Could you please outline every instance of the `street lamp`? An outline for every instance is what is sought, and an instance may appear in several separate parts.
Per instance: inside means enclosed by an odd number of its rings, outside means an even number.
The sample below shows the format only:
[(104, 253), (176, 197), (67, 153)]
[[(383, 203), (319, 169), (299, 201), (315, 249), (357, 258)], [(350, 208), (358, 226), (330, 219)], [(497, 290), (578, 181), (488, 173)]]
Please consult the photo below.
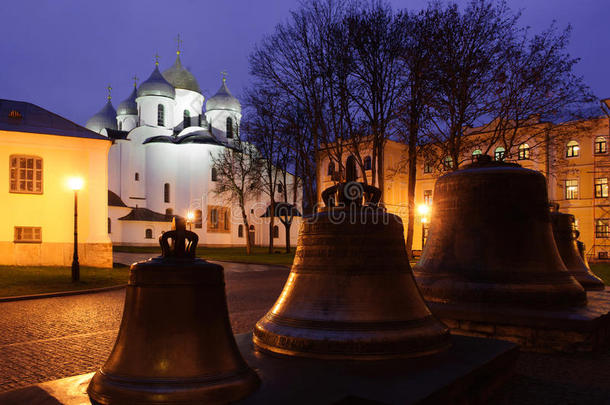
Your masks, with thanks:
[(422, 240), (421, 244), (422, 250), (423, 251), (424, 246), (426, 238), (426, 225), (428, 222), (428, 216), (430, 212), (430, 208), (429, 204), (423, 203), (425, 204), (420, 204), (417, 209), (420, 216), (421, 216), (422, 232)]
[(83, 178), (77, 177), (68, 179), (68, 185), (70, 189), (74, 191), (74, 238), (73, 259), (71, 269), (72, 281), (74, 282), (79, 281), (80, 277), (80, 268), (78, 258), (78, 212), (77, 208), (78, 194), (78, 190), (82, 189), (84, 182)]
[(192, 211), (188, 211), (187, 214), (187, 222), (189, 225), (189, 230), (192, 230), (192, 223), (195, 217), (193, 212)]

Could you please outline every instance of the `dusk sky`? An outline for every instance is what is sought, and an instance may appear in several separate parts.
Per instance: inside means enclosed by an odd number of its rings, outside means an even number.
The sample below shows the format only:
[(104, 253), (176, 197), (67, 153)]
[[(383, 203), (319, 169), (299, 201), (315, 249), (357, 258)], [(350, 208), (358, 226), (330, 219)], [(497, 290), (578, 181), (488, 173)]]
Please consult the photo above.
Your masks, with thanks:
[[(142, 81), (148, 77), (154, 68), (154, 53), (159, 52), (161, 70), (168, 68), (175, 60), (175, 37), (179, 33), (183, 40), (182, 62), (195, 75), (206, 98), (214, 94), (220, 85), (222, 70), (228, 71), (228, 86), (238, 98), (249, 81), (248, 56), (256, 42), (273, 31), (276, 24), (286, 21), (290, 10), (298, 6), (298, 0), (250, 0), (212, 1), (208, 0), (144, 1), (21, 0), (1, 2), (0, 18), (0, 98), (31, 102), (64, 116), (82, 125), (105, 104), (106, 85), (112, 84), (114, 108), (130, 93), (134, 74)], [(571, 23), (574, 27), (570, 48), (572, 54), (582, 59), (576, 68), (599, 98), (610, 97), (610, 81), (608, 77), (610, 57), (610, 6), (603, 0), (508, 0), (512, 9), (523, 10), (522, 23), (539, 32), (555, 19), (561, 28)], [(425, 6), (427, 0), (392, 0), (393, 7), (417, 9)]]

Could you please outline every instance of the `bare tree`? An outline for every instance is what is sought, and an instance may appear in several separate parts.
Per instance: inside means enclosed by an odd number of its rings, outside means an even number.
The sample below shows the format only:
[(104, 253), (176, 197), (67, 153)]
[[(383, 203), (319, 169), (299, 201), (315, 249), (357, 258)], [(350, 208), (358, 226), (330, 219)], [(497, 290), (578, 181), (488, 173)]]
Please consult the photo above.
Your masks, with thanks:
[(251, 144), (244, 142), (236, 136), (231, 147), (225, 147), (218, 155), (212, 154), (211, 157), (213, 167), (217, 174), (217, 180), (214, 191), (218, 195), (223, 196), (227, 201), (238, 204), (241, 213), (246, 235), (246, 248), (247, 254), (251, 254), (252, 244), (249, 233), (249, 223), (246, 211), (246, 202), (254, 200), (260, 194), (261, 180), (261, 166), (260, 159), (256, 150)]

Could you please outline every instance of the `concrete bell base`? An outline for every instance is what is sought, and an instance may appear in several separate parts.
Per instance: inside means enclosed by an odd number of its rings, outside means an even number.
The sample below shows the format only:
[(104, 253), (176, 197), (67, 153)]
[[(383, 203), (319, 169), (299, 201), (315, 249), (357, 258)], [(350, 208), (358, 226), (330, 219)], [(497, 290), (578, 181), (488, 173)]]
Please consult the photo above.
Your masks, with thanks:
[(469, 304), (443, 304), (428, 302), (429, 309), (451, 329), (452, 334), (506, 340), (519, 344), (522, 350), (542, 353), (563, 352), (591, 352), (610, 346), (610, 288), (603, 291), (587, 291), (588, 302), (586, 307), (555, 310), (535, 309)]
[[(242, 354), (247, 362), (261, 377), (262, 383), (257, 392), (237, 403), (242, 405), (283, 404), (437, 404), (483, 404), (511, 377), (518, 354), (518, 346), (509, 342), (460, 336), (452, 337), (453, 346), (443, 353), (421, 358), (386, 361), (331, 361), (278, 357), (254, 350), (251, 334), (236, 335), (236, 340)], [(90, 405), (86, 390), (93, 373), (82, 375), (44, 383), (0, 394), (0, 403), (4, 405), (20, 404), (39, 405)]]

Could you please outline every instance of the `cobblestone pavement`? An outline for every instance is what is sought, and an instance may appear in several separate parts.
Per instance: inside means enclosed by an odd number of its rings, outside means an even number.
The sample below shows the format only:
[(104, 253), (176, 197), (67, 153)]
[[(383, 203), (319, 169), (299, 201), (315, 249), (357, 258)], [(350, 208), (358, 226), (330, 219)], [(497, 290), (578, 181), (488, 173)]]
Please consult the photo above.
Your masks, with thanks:
[[(114, 342), (121, 319), (125, 290), (111, 292), (52, 298), (0, 303), (0, 392), (32, 384), (95, 371), (106, 359)], [(257, 320), (268, 310), (280, 293), (288, 274), (287, 268), (269, 266), (222, 263), (225, 268), (226, 290), (231, 321), (235, 334), (250, 331)]]

